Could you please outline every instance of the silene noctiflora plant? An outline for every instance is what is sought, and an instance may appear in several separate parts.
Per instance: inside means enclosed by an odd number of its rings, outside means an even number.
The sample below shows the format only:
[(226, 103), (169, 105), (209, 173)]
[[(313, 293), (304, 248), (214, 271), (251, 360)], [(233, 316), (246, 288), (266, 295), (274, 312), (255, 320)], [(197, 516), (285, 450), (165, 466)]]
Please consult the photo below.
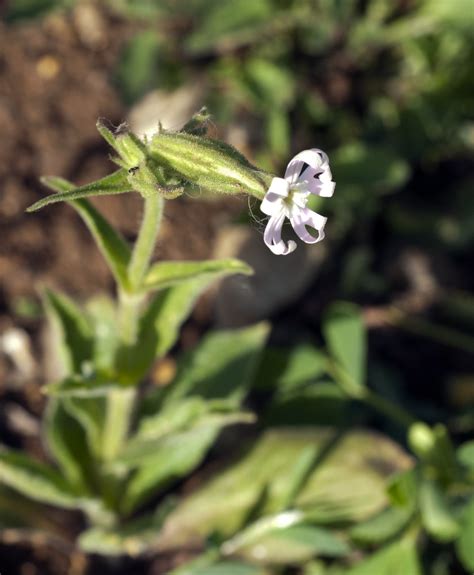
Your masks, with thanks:
[[(263, 201), (262, 210), (271, 216), (264, 239), (274, 253), (289, 253), (281, 247), (282, 214), (289, 218), (302, 241), (317, 241), (302, 231), (306, 224), (316, 227), (321, 238), (323, 219), (313, 220), (305, 206), (307, 194), (330, 190), (327, 156), (318, 150), (308, 151), (289, 166), (285, 190), (271, 174), (257, 169), (230, 145), (205, 137), (208, 115), (203, 109), (176, 134), (160, 128), (151, 140), (143, 141), (123, 127), (112, 132), (100, 121), (97, 129), (117, 155), (113, 159), (120, 168), (105, 178), (79, 188), (59, 177), (44, 177), (42, 182), (54, 192), (27, 209), (31, 212), (57, 202), (68, 201), (85, 222), (116, 281), (117, 301), (97, 297), (81, 309), (67, 296), (48, 289), (44, 293), (45, 306), (59, 337), (65, 377), (46, 386), (48, 401), (44, 424), (45, 445), (55, 465), (34, 460), (23, 453), (5, 449), (0, 452), (1, 497), (5, 502), (13, 491), (26, 501), (14, 524), (27, 525), (38, 512), (38, 504), (83, 511), (87, 526), (79, 538), (79, 546), (87, 551), (109, 554), (124, 553), (137, 554), (157, 544), (163, 522), (173, 506), (170, 498), (161, 501), (155, 513), (142, 516), (140, 510), (201, 463), (223, 426), (254, 421), (255, 417), (240, 405), (253, 381), (268, 331), (266, 323), (238, 330), (210, 333), (193, 352), (179, 362), (175, 381), (162, 389), (141, 389), (141, 385), (154, 362), (166, 355), (177, 341), (179, 330), (200, 294), (214, 281), (231, 274), (252, 274), (250, 267), (238, 259), (151, 262), (166, 199), (171, 200), (194, 188), (221, 194), (247, 194)], [(89, 201), (88, 197), (137, 191), (144, 200), (143, 220), (135, 243), (132, 248)], [(51, 519), (50, 529), (61, 532)], [(46, 508), (40, 515), (48, 523)]]
[[(248, 265), (236, 259), (151, 262), (165, 203), (194, 188), (220, 194), (246, 194), (257, 199), (268, 220), (262, 240), (276, 256), (290, 254), (297, 242), (281, 238), (285, 219), (305, 244), (323, 240), (326, 218), (311, 210), (314, 197), (331, 197), (335, 187), (326, 153), (316, 148), (302, 151), (290, 161), (283, 178), (259, 170), (231, 146), (206, 136), (207, 113), (202, 109), (178, 132), (159, 130), (148, 142), (121, 128), (113, 132), (100, 122), (97, 129), (114, 150), (118, 171), (100, 180), (80, 188), (61, 178), (46, 178), (42, 181), (55, 192), (33, 205), (29, 211), (67, 200), (85, 222), (116, 280), (117, 298), (96, 297), (80, 308), (64, 294), (45, 290), (45, 307), (58, 335), (58, 352), (63, 360), (63, 377), (45, 386), (44, 443), (51, 460), (49, 464), (12, 449), (0, 449), (0, 526), (34, 529), (64, 537), (64, 515), (49, 512), (50, 507), (81, 511), (85, 523), (76, 543), (83, 552), (114, 556), (194, 548), (198, 557), (172, 572), (176, 575), (272, 575), (289, 566), (305, 575), (323, 574), (334, 567), (346, 575), (422, 575), (418, 544), (429, 537), (444, 544), (453, 542), (461, 564), (474, 569), (472, 538), (474, 531), (474, 449), (471, 441), (455, 450), (445, 428), (416, 422), (403, 408), (374, 393), (366, 384), (366, 332), (360, 311), (353, 304), (335, 303), (324, 313), (322, 323), (325, 349), (303, 344), (280, 356), (264, 346), (269, 331), (266, 322), (235, 330), (209, 332), (193, 350), (179, 357), (172, 382), (160, 387), (148, 384), (147, 377), (156, 361), (170, 353), (199, 295), (213, 282), (230, 274), (253, 274)], [(243, 403), (252, 385), (271, 391), (262, 424), (263, 430), (241, 457), (218, 474), (206, 476), (196, 491), (183, 498), (177, 497), (176, 486), (203, 462), (225, 426), (253, 423), (256, 417)], [(89, 197), (130, 192), (140, 193), (144, 204), (143, 217), (136, 241), (132, 248), (89, 201)], [(367, 404), (407, 431), (408, 443), (417, 460), (384, 435), (348, 427), (348, 406), (354, 402)]]

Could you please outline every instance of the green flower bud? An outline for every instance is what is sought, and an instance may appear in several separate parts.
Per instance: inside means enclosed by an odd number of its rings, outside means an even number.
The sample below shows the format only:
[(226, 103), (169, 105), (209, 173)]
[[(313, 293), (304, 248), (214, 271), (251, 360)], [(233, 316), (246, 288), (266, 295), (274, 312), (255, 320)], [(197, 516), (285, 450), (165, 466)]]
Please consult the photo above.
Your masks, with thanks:
[(181, 185), (177, 185), (165, 183), (164, 177), (162, 173), (162, 169), (152, 159), (147, 158), (135, 166), (129, 169), (127, 179), (133, 189), (137, 191), (144, 197), (158, 193), (167, 199), (173, 199), (184, 193), (184, 187)]
[(211, 192), (232, 194), (246, 193), (262, 200), (274, 176), (258, 170), (252, 165), (232, 146), (216, 140), (184, 133), (176, 133), (158, 132), (152, 139), (148, 146), (148, 151), (151, 157), (161, 166), (171, 174), (182, 178), (189, 184), (201, 187)]
[(415, 454), (422, 459), (426, 459), (431, 457), (436, 447), (436, 439), (431, 428), (423, 422), (416, 422), (410, 427), (408, 435), (408, 443)]
[(135, 135), (125, 130), (118, 129), (116, 134), (112, 133), (99, 119), (97, 126), (98, 131), (111, 147), (118, 153), (119, 157), (114, 159), (115, 163), (128, 170), (131, 170), (147, 159), (147, 152), (146, 145)]

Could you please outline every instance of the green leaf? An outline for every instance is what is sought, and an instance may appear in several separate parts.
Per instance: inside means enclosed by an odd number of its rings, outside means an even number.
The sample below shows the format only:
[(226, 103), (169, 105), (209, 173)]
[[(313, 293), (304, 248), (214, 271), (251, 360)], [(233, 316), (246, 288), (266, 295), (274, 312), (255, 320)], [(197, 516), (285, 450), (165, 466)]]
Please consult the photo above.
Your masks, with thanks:
[(432, 480), (424, 479), (419, 488), (419, 501), (422, 520), (424, 526), (429, 534), (438, 541), (445, 542), (451, 541), (455, 539), (459, 532), (459, 525), (455, 519), (453, 513), (449, 507), (448, 501), (439, 484)]
[[(309, 517), (317, 523), (351, 522), (360, 522), (372, 516), (388, 505), (387, 484), (395, 472), (412, 468), (413, 461), (399, 446), (383, 435), (367, 431), (353, 429), (337, 439), (333, 444), (329, 444), (323, 458), (315, 468), (295, 502), (297, 506), (307, 511)], [(350, 489), (348, 489), (348, 478), (350, 478)]]
[(474, 471), (474, 440), (466, 442), (459, 447), (457, 451), (457, 458), (460, 463), (467, 468), (472, 471)]
[(407, 180), (410, 174), (410, 166), (392, 150), (386, 147), (369, 147), (362, 143), (349, 143), (338, 149), (331, 157), (331, 166), (337, 177), (338, 186), (345, 189), (352, 196), (356, 195), (357, 202), (367, 201), (374, 193), (387, 192), (395, 190), (403, 185)]
[(471, 497), (463, 512), (461, 520), (461, 531), (460, 536), (456, 542), (456, 551), (459, 558), (467, 571), (471, 572), (474, 571), (474, 547), (473, 543), (474, 539), (474, 497)]
[(58, 523), (58, 518), (47, 512), (44, 504), (34, 501), (21, 495), (16, 491), (9, 488), (4, 485), (0, 484), (0, 529), (7, 528), (26, 528), (30, 530), (38, 530), (42, 532), (54, 533), (58, 535), (64, 535), (64, 526)]
[(144, 553), (156, 546), (161, 527), (166, 516), (172, 508), (172, 502), (165, 500), (152, 515), (149, 514), (113, 527), (107, 528), (93, 527), (83, 532), (79, 538), (79, 547), (87, 553), (96, 553), (102, 555), (115, 556), (127, 554), (134, 557)]
[(116, 304), (111, 297), (104, 295), (98, 295), (87, 301), (86, 306), (86, 311), (90, 318), (94, 334), (93, 338), (94, 348), (94, 365), (99, 372), (112, 375), (114, 371), (115, 360), (120, 338), (118, 327)]
[(344, 425), (348, 416), (350, 398), (333, 382), (321, 381), (293, 391), (284, 392), (275, 396), (264, 415), (264, 423), (271, 426), (286, 425)]
[[(61, 192), (46, 197), (36, 202), (25, 211), (29, 212), (33, 212), (51, 204), (63, 201), (68, 201), (97, 196), (119, 194), (133, 191), (133, 190), (127, 179), (127, 170), (121, 169), (112, 174), (85, 186), (78, 187), (73, 190)], [(42, 181), (48, 186), (54, 189), (58, 186), (60, 181), (56, 178), (43, 178)]]
[(269, 0), (255, 0), (251, 2), (244, 0), (233, 0), (233, 3), (221, 2), (214, 5), (213, 10), (207, 10), (201, 14), (202, 20), (194, 33), (190, 35), (186, 43), (187, 48), (193, 53), (197, 54), (217, 49), (221, 46), (240, 46), (260, 37), (262, 26), (266, 25), (274, 12), (273, 6)]
[(79, 423), (65, 409), (60, 400), (53, 398), (48, 403), (45, 420), (45, 435), (49, 450), (63, 471), (68, 481), (79, 493), (88, 493), (87, 485), (90, 472), (88, 465), (91, 459), (91, 455), (88, 449), (87, 442), (84, 431)]
[(160, 48), (160, 41), (156, 28), (151, 28), (135, 34), (125, 47), (122, 53), (116, 73), (116, 77), (120, 91), (126, 102), (130, 104), (152, 87), (157, 84), (158, 76), (158, 59)]
[(281, 503), (281, 510), (289, 509), (294, 506), (296, 500), (305, 485), (316, 465), (320, 454), (316, 446), (309, 446), (303, 450), (292, 468), (289, 472), (287, 487), (287, 493), (282, 496)]
[(351, 551), (346, 542), (327, 529), (303, 524), (295, 524), (288, 527), (270, 527), (280, 522), (284, 525), (287, 514), (281, 514), (276, 516), (263, 518), (228, 542), (223, 545), (224, 550), (232, 549), (232, 543), (238, 555), (251, 560), (258, 557), (260, 562), (273, 565), (279, 564), (283, 565), (288, 564), (294, 565), (304, 563), (316, 556), (337, 557), (345, 556)]
[[(203, 431), (205, 433), (207, 429), (213, 429), (217, 431), (224, 426), (231, 425), (238, 423), (251, 423), (255, 422), (255, 417), (251, 412), (231, 411), (227, 413), (215, 413), (209, 412), (182, 429), (173, 429), (156, 436), (147, 429), (148, 435), (141, 431), (129, 440), (116, 461), (121, 465), (125, 465), (133, 467), (146, 462), (150, 459), (154, 459), (158, 448), (165, 450), (170, 445), (169, 449), (172, 450), (175, 443), (179, 444), (185, 441), (185, 437), (190, 437)], [(157, 423), (151, 422), (149, 417), (147, 423)], [(156, 428), (152, 431), (157, 432)]]
[(61, 347), (68, 373), (81, 373), (84, 362), (91, 362), (93, 351), (93, 345), (91, 329), (82, 312), (71, 299), (62, 294), (45, 289), (44, 296), (47, 311), (53, 322), (59, 329), (62, 345)]
[(397, 474), (392, 478), (388, 486), (387, 491), (390, 501), (394, 506), (401, 507), (405, 507), (414, 510), (417, 504), (418, 496), (418, 476), (415, 469), (412, 469)]
[(262, 516), (279, 512), (288, 500), (288, 494), (295, 479), (293, 472), (295, 466), (310, 447), (317, 452), (319, 460), (299, 491), (294, 503), (295, 508), (301, 510), (313, 522), (326, 523), (362, 521), (387, 507), (386, 482), (391, 473), (409, 467), (412, 462), (396, 445), (382, 436), (361, 431), (354, 431), (338, 438), (337, 429), (307, 427), (303, 428), (281, 428), (266, 432), (250, 451), (238, 461), (217, 475), (209, 482), (180, 503), (167, 520), (163, 546), (184, 544), (197, 537), (206, 537), (215, 532), (223, 536), (230, 536), (241, 528), (265, 488), (266, 496), (259, 509)]
[(400, 533), (408, 524), (413, 515), (413, 510), (406, 507), (389, 507), (376, 516), (369, 519), (365, 522), (357, 525), (350, 530), (350, 536), (358, 544), (370, 546), (383, 544)]
[(362, 391), (365, 385), (366, 371), (366, 357), (367, 353), (366, 332), (362, 319), (359, 308), (353, 304), (341, 302), (332, 305), (326, 313), (324, 318), (323, 331), (329, 350), (343, 371), (341, 385), (351, 393), (358, 393)]
[(86, 396), (66, 395), (61, 398), (65, 409), (81, 426), (86, 437), (89, 451), (96, 458), (100, 458), (102, 446), (102, 432), (106, 410), (106, 402), (107, 392), (102, 395)]
[(162, 441), (155, 443), (152, 456), (149, 452), (143, 457), (144, 463), (139, 465), (127, 486), (122, 503), (123, 512), (130, 513), (150, 497), (155, 496), (172, 483), (187, 474), (201, 462), (210, 447), (214, 442), (218, 432), (216, 426), (203, 426), (188, 432), (172, 435)]
[(146, 373), (155, 359), (164, 356), (176, 342), (182, 323), (186, 320), (199, 296), (216, 280), (235, 272), (233, 263), (229, 268), (223, 268), (163, 290), (155, 296), (140, 320), (139, 334), (135, 345), (121, 349), (118, 358), (119, 362), (118, 369), (125, 380), (135, 382), (140, 380)]
[[(117, 282), (122, 288), (127, 289), (128, 285), (128, 281), (127, 270), (131, 256), (131, 252), (130, 248), (124, 239), (108, 222), (96, 209), (91, 203), (84, 199), (72, 201), (71, 205), (75, 208), (86, 224)], [(61, 178), (46, 178), (42, 181), (57, 193), (73, 191), (76, 188), (73, 184)]]
[(178, 569), (173, 571), (168, 575), (268, 575), (268, 573), (257, 566), (235, 561), (224, 561), (212, 564), (208, 564), (216, 559), (212, 558), (208, 561), (206, 556), (204, 560), (198, 559), (189, 564), (185, 565)]
[[(283, 114), (285, 109), (291, 104), (294, 99), (295, 91), (295, 84), (293, 76), (291, 72), (280, 64), (275, 63), (266, 58), (252, 58), (247, 63), (245, 67), (245, 72), (247, 81), (259, 100), (264, 111), (271, 114), (274, 111), (279, 114)], [(272, 106), (268, 109), (271, 102)]]
[(4, 451), (0, 453), (0, 482), (14, 490), (31, 499), (56, 506), (68, 508), (80, 508), (80, 500), (77, 494), (60, 474), (51, 467), (30, 458), (20, 452)]
[(259, 370), (257, 378), (257, 385), (259, 389), (266, 389), (282, 391), (291, 391), (311, 384), (326, 372), (326, 366), (327, 358), (325, 354), (312, 345), (302, 344), (289, 350), (286, 348), (277, 348), (269, 347), (265, 350)]
[(311, 555), (320, 555), (330, 557), (340, 557), (346, 555), (350, 552), (350, 546), (339, 537), (327, 529), (308, 525), (296, 525), (285, 529), (280, 530), (276, 533), (277, 539), (282, 540), (281, 544), (287, 541), (291, 541), (302, 546), (304, 546), (311, 550)]
[(212, 424), (225, 425), (235, 419), (239, 420), (252, 415), (247, 412), (236, 411), (235, 400), (224, 400), (208, 401), (196, 396), (188, 398), (183, 398), (176, 402), (171, 402), (165, 405), (160, 404), (151, 415), (144, 414), (139, 420), (137, 433), (134, 437), (140, 440), (158, 440), (176, 432), (185, 431), (192, 427)]
[(74, 375), (66, 378), (60, 381), (45, 386), (45, 390), (48, 395), (66, 397), (91, 398), (98, 398), (103, 397), (115, 389), (120, 389), (123, 387), (108, 379), (97, 374), (93, 374), (89, 377)]
[(409, 575), (422, 575), (422, 571), (416, 548), (416, 542), (410, 539), (403, 539), (384, 548), (376, 552), (367, 559), (361, 562), (353, 568), (343, 572), (344, 575)]
[(205, 337), (201, 344), (194, 350), (176, 379), (165, 399), (165, 404), (176, 403), (186, 396), (197, 396), (207, 399), (225, 399), (238, 405), (248, 391), (257, 370), (258, 364), (269, 330), (269, 326), (263, 322), (254, 326), (233, 330), (225, 330), (211, 333)]
[(194, 279), (201, 278), (221, 272), (229, 273), (239, 273), (250, 276), (253, 272), (249, 266), (240, 260), (228, 258), (230, 259), (195, 261), (178, 261), (160, 262), (153, 265), (150, 269), (144, 281), (144, 288), (148, 290), (162, 289)]

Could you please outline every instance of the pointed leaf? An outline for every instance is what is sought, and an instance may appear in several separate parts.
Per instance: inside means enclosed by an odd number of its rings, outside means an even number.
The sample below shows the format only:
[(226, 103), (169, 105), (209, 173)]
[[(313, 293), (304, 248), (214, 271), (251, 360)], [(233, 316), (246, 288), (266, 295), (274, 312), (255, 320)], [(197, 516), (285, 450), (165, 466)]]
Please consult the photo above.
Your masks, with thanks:
[(366, 355), (366, 332), (358, 306), (342, 302), (331, 306), (324, 319), (323, 330), (329, 350), (344, 372), (350, 380), (350, 386), (355, 390), (365, 387)]
[(21, 495), (16, 491), (9, 488), (4, 485), (0, 484), (0, 530), (4, 528), (27, 528), (29, 531), (36, 530), (43, 532), (53, 533), (59, 536), (64, 535), (64, 527), (55, 515), (46, 512), (47, 509), (44, 504), (30, 499)]
[(459, 525), (455, 519), (453, 513), (449, 507), (447, 499), (439, 484), (432, 480), (425, 479), (421, 484), (419, 488), (420, 508), (422, 520), (424, 526), (430, 535), (439, 541), (445, 542), (450, 541), (456, 538), (459, 532)]
[(165, 404), (179, 402), (184, 396), (197, 396), (207, 399), (225, 399), (238, 405), (248, 390), (254, 378), (269, 329), (268, 324), (262, 323), (250, 327), (234, 330), (226, 330), (210, 333), (197, 348), (188, 359), (165, 399)]
[[(126, 170), (120, 169), (112, 174), (85, 186), (78, 187), (72, 190), (60, 192), (46, 197), (38, 201), (28, 208), (26, 212), (34, 212), (50, 204), (65, 201), (77, 200), (83, 198), (96, 196), (117, 194), (134, 191), (128, 181)], [(60, 185), (62, 179), (54, 178), (43, 178), (42, 181), (48, 186), (55, 189)]]
[[(130, 248), (124, 239), (108, 222), (92, 204), (85, 199), (72, 201), (71, 204), (80, 215), (86, 224), (94, 238), (96, 243), (114, 276), (119, 284), (126, 289), (128, 284), (127, 270), (131, 256), (131, 252)], [(44, 181), (49, 187), (59, 193), (73, 191), (75, 190), (75, 185), (61, 178), (47, 178)]]
[(80, 504), (79, 498), (62, 476), (51, 467), (30, 458), (20, 452), (4, 451), (0, 453), (0, 482), (27, 497), (40, 502), (67, 508), (77, 508)]
[(182, 323), (186, 320), (199, 296), (216, 280), (235, 272), (232, 265), (229, 269), (222, 269), (201, 277), (197, 277), (175, 286), (167, 288), (156, 295), (141, 318), (139, 334), (136, 345), (121, 349), (118, 356), (119, 362), (118, 368), (125, 381), (135, 382), (140, 380), (150, 368), (154, 360), (165, 355), (176, 342)]
[(214, 556), (208, 558), (206, 555), (173, 571), (168, 575), (270, 575), (267, 571), (257, 566), (235, 561), (224, 561), (215, 563), (216, 559)]
[(343, 572), (344, 575), (367, 575), (371, 574), (398, 575), (422, 575), (422, 571), (416, 548), (416, 542), (408, 539), (404, 539), (388, 546), (376, 552), (367, 559), (363, 561), (353, 568)]
[(176, 403), (170, 402), (166, 406), (150, 402), (149, 407), (154, 409), (150, 411), (144, 411), (139, 420), (137, 433), (131, 438), (130, 443), (152, 441), (156, 441), (179, 432), (185, 432), (194, 428), (211, 425), (219, 427), (238, 422), (253, 422), (255, 417), (251, 412), (240, 411), (233, 400), (214, 400), (208, 401), (194, 396), (189, 398), (184, 398)]
[(123, 511), (128, 514), (143, 503), (151, 496), (155, 496), (170, 485), (174, 481), (187, 474), (200, 463), (215, 440), (219, 430), (213, 426), (204, 427), (185, 433), (172, 435), (167, 440), (157, 443), (152, 456), (148, 456), (143, 464), (138, 467), (128, 485), (123, 501)]
[(317, 451), (320, 460), (299, 491), (294, 503), (296, 509), (301, 509), (311, 522), (330, 523), (363, 521), (387, 506), (386, 483), (392, 473), (411, 466), (411, 461), (399, 447), (385, 437), (364, 431), (353, 431), (339, 438), (337, 429), (308, 427), (304, 428), (282, 428), (268, 431), (244, 457), (180, 503), (167, 521), (162, 546), (183, 544), (198, 536), (205, 537), (216, 531), (223, 536), (231, 535), (240, 529), (266, 486), (267, 494), (259, 510), (261, 514), (271, 514), (279, 511), (287, 500), (294, 477), (292, 470), (310, 446)]
[(153, 265), (146, 276), (144, 283), (144, 288), (150, 290), (161, 289), (200, 277), (221, 272), (230, 273), (241, 273), (250, 276), (253, 272), (249, 266), (240, 260), (229, 258), (230, 259), (197, 261), (172, 261), (160, 262)]
[(282, 348), (274, 348), (270, 347), (265, 350), (259, 370), (257, 384), (259, 389), (276, 389), (279, 391), (291, 391), (308, 385), (308, 383), (312, 383), (322, 376), (326, 371), (327, 356), (313, 345), (305, 344), (301, 344), (289, 350)]
[(90, 318), (94, 334), (94, 365), (99, 372), (106, 374), (110, 374), (111, 378), (114, 371), (114, 364), (118, 346), (119, 346), (120, 334), (118, 328), (118, 322), (116, 305), (112, 297), (105, 295), (100, 295), (90, 299), (86, 303), (86, 310)]
[(389, 507), (376, 516), (370, 518), (365, 522), (359, 524), (350, 530), (350, 534), (353, 540), (359, 544), (364, 545), (379, 545), (386, 542), (401, 532), (408, 524), (413, 515), (413, 510), (406, 507)]
[(106, 378), (94, 374), (90, 377), (86, 377), (74, 375), (57, 382), (45, 386), (44, 390), (48, 395), (66, 397), (91, 398), (99, 398), (104, 396), (116, 389), (120, 389), (123, 387)]
[[(349, 545), (341, 538), (327, 529), (319, 527), (301, 524), (296, 524), (289, 527), (273, 529), (245, 545), (238, 551), (239, 555), (250, 560), (257, 557), (261, 563), (274, 565), (279, 564), (283, 565), (288, 564), (294, 565), (304, 563), (316, 556), (335, 557), (341, 557), (347, 555), (350, 551)], [(267, 518), (262, 518), (262, 523)]]
[(181, 430), (176, 429), (157, 437), (152, 436), (144, 436), (140, 433), (131, 438), (116, 460), (121, 465), (125, 465), (133, 467), (146, 462), (155, 457), (158, 448), (163, 450), (167, 449), (172, 450), (175, 443), (179, 443), (184, 442), (186, 438), (191, 437), (195, 434), (204, 433), (209, 429), (218, 430), (228, 425), (232, 425), (238, 423), (255, 423), (255, 416), (250, 412), (232, 411), (228, 413), (209, 413), (204, 415), (196, 421)]
[(474, 440), (470, 440), (462, 444), (458, 449), (456, 455), (459, 462), (464, 466), (471, 471), (474, 471)]
[(63, 294), (49, 290), (45, 290), (44, 297), (47, 311), (52, 319), (54, 324), (59, 328), (62, 342), (62, 350), (65, 360), (66, 367), (69, 373), (81, 373), (84, 362), (90, 362), (92, 358), (93, 348), (92, 334), (90, 326), (86, 320), (82, 311), (78, 308), (72, 300)]
[(45, 420), (45, 434), (48, 447), (51, 453), (63, 471), (70, 484), (74, 486), (81, 493), (87, 493), (87, 478), (91, 471), (87, 469), (91, 457), (88, 448), (85, 434), (81, 426), (65, 409), (61, 402), (53, 397), (48, 404)]
[(100, 458), (101, 449), (102, 432), (106, 410), (106, 393), (102, 396), (85, 397), (75, 396), (63, 396), (61, 399), (65, 409), (71, 416), (81, 427), (86, 438), (89, 452), (96, 458)]
[(461, 522), (461, 532), (460, 536), (456, 542), (456, 548), (457, 554), (465, 568), (470, 572), (474, 572), (474, 547), (473, 543), (474, 539), (474, 497), (471, 497), (463, 512)]

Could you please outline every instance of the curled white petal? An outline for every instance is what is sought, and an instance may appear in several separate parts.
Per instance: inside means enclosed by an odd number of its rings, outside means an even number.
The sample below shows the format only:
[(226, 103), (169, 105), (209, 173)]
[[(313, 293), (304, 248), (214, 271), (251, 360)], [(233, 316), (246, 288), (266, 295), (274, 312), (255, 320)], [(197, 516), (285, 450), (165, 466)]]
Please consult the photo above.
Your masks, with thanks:
[(330, 179), (324, 178), (320, 177), (319, 179), (312, 178), (304, 180), (307, 182), (307, 188), (310, 193), (323, 197), (330, 197), (333, 195), (335, 188), (335, 183)]
[(270, 186), (260, 206), (261, 211), (267, 215), (271, 215), (275, 213), (275, 206), (281, 203), (282, 200), (288, 197), (289, 189), (289, 184), (287, 180), (282, 178), (275, 177), (272, 181)]
[[(291, 224), (295, 232), (302, 241), (309, 244), (317, 243), (325, 238), (324, 229), (327, 219), (327, 218), (307, 208), (303, 209), (298, 208), (294, 208), (290, 217)], [(306, 226), (312, 227), (318, 232), (316, 237), (307, 231)]]
[(305, 150), (297, 154), (290, 162), (287, 167), (285, 174), (285, 178), (291, 183), (295, 183), (299, 175), (304, 164), (306, 164), (314, 170), (320, 172), (323, 167), (328, 165), (328, 156), (321, 150), (315, 148), (313, 149)]
[(285, 218), (285, 212), (281, 211), (272, 215), (267, 224), (264, 234), (264, 241), (268, 248), (276, 255), (286, 255), (292, 252), (296, 249), (296, 243), (291, 240), (287, 244), (282, 240), (281, 235), (282, 228)]

